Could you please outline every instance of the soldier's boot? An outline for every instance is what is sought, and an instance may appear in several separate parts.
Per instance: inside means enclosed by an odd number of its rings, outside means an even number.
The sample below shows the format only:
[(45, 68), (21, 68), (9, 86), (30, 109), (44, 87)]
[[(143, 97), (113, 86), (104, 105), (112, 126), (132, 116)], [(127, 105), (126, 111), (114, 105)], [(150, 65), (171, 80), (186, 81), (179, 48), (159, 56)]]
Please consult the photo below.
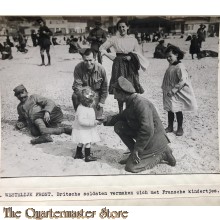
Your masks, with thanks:
[(71, 135), (72, 133), (72, 127), (68, 126), (69, 127), (64, 127), (64, 133), (68, 135)]
[(170, 149), (166, 150), (164, 153), (163, 151), (162, 160), (163, 160), (169, 163), (168, 164), (168, 165), (173, 166), (177, 165), (176, 164), (176, 160), (173, 155), (172, 152), (172, 151), (173, 150)]
[(44, 143), (53, 142), (53, 140), (49, 134), (46, 134), (42, 135), (39, 137), (35, 139), (32, 139), (31, 142), (32, 145), (40, 144)]

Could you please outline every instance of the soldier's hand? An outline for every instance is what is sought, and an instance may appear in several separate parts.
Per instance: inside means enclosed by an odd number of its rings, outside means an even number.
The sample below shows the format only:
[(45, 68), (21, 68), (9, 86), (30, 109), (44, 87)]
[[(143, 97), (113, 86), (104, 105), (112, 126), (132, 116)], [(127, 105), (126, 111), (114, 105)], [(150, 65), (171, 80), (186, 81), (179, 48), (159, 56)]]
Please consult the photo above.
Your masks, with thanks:
[(102, 38), (97, 38), (98, 43), (99, 42), (102, 42)]
[(135, 149), (132, 153), (132, 158), (135, 164), (141, 163), (140, 162), (140, 158), (138, 154), (138, 151), (136, 150)]
[(173, 96), (173, 92), (171, 91), (170, 90), (167, 94), (168, 97), (172, 97)]
[(48, 123), (50, 120), (50, 116), (49, 112), (46, 111), (44, 117), (44, 121)]

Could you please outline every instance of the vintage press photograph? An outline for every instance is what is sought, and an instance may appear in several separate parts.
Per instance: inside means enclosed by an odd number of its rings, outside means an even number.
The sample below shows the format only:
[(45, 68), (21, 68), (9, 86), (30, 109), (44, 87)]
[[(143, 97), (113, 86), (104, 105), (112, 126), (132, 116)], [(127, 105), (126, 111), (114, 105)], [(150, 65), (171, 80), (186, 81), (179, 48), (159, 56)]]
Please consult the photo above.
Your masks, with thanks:
[(219, 43), (219, 25), (220, 17), (210, 16), (0, 16), (0, 53), (1, 103), (1, 162), (0, 177), (96, 176), (139, 175), (205, 174), (219, 173), (218, 110), (218, 65)]

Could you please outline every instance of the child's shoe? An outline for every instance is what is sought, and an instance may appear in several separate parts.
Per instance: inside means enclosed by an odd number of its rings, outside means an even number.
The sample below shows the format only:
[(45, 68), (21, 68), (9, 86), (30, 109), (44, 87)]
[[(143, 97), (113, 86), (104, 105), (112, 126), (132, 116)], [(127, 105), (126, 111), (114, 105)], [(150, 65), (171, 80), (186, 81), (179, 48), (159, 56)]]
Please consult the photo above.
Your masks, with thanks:
[(91, 156), (86, 156), (85, 158), (85, 162), (88, 162), (97, 161), (97, 158), (90, 155)]
[(83, 159), (84, 157), (84, 156), (82, 152), (82, 147), (77, 146), (76, 155), (75, 153), (74, 159)]
[(183, 133), (183, 128), (178, 126), (177, 133), (176, 131), (176, 136), (182, 136), (184, 132)]
[(90, 148), (85, 148), (85, 162), (88, 162), (97, 161), (97, 158), (92, 156), (91, 157)]
[(165, 130), (166, 133), (170, 133), (173, 132), (173, 126), (169, 125), (168, 126)]

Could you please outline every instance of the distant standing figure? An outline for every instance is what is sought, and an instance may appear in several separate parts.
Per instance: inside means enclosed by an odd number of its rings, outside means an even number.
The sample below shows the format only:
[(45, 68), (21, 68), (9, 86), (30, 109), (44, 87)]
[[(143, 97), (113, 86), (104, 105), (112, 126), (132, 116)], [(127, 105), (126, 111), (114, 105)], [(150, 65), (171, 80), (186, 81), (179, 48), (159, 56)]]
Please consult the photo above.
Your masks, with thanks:
[(151, 42), (151, 39), (150, 34), (146, 33), (145, 35), (146, 37), (145, 38), (146, 42)]
[(192, 57), (192, 59), (194, 59), (193, 55), (196, 54), (197, 54), (197, 58), (199, 58), (200, 49), (200, 45), (198, 39), (196, 35), (192, 35), (191, 43), (190, 46), (190, 50), (189, 50)]
[(50, 38), (52, 35), (52, 33), (50, 29), (48, 28), (43, 20), (40, 20), (38, 21), (40, 25), (39, 32), (39, 41), (40, 51), (42, 62), (40, 65), (40, 66), (44, 66), (45, 65), (44, 56), (44, 52), (46, 49), (46, 53), (48, 58), (48, 64), (45, 66), (50, 66), (51, 64), (50, 47), (51, 43)]
[(197, 35), (200, 48), (202, 47), (202, 42), (205, 41), (205, 34), (206, 36), (205, 30), (206, 26), (202, 24), (201, 23), (200, 27), (197, 32)]
[(80, 101), (80, 105), (78, 107), (75, 115), (75, 119), (73, 123), (73, 126), (72, 139), (74, 143), (77, 143), (77, 148), (76, 153), (74, 157), (74, 159), (83, 159), (84, 157), (82, 151), (83, 145), (85, 148), (85, 162), (97, 161), (96, 157), (91, 156), (90, 149), (93, 144), (100, 141), (100, 139), (96, 126), (102, 123), (97, 120), (96, 119), (95, 112), (93, 108), (93, 104), (95, 96), (95, 92), (89, 87), (86, 87), (82, 89), (82, 93)]
[(14, 47), (14, 45), (10, 40), (9, 36), (6, 37), (6, 42), (10, 47)]
[(160, 39), (159, 35), (160, 36), (158, 32), (155, 32), (153, 33), (152, 42), (156, 42)]
[(91, 50), (92, 48), (95, 52), (96, 60), (97, 58), (98, 62), (102, 64), (102, 59), (101, 55), (99, 51), (99, 47), (106, 41), (107, 37), (106, 38), (106, 33), (101, 27), (101, 22), (97, 21), (95, 23), (95, 28), (91, 30), (87, 39), (91, 44)]
[(26, 40), (24, 35), (19, 31), (18, 32), (18, 40), (19, 44), (17, 48), (18, 50), (19, 51), (23, 53), (27, 53), (28, 51), (26, 48)]
[(31, 37), (33, 45), (33, 47), (36, 47), (38, 45), (37, 42), (37, 35), (35, 30), (32, 30), (31, 33)]
[(176, 116), (178, 125), (176, 135), (181, 137), (183, 134), (183, 126), (182, 128), (183, 120), (183, 111), (197, 111), (197, 104), (194, 93), (187, 70), (180, 60), (184, 58), (184, 53), (177, 47), (173, 45), (169, 45), (166, 51), (167, 59), (169, 63), (169, 66), (165, 73), (163, 80), (162, 86), (163, 94), (163, 104), (164, 108), (168, 113), (168, 127), (165, 129), (167, 133), (169, 132), (173, 132), (174, 114), (175, 112)]

